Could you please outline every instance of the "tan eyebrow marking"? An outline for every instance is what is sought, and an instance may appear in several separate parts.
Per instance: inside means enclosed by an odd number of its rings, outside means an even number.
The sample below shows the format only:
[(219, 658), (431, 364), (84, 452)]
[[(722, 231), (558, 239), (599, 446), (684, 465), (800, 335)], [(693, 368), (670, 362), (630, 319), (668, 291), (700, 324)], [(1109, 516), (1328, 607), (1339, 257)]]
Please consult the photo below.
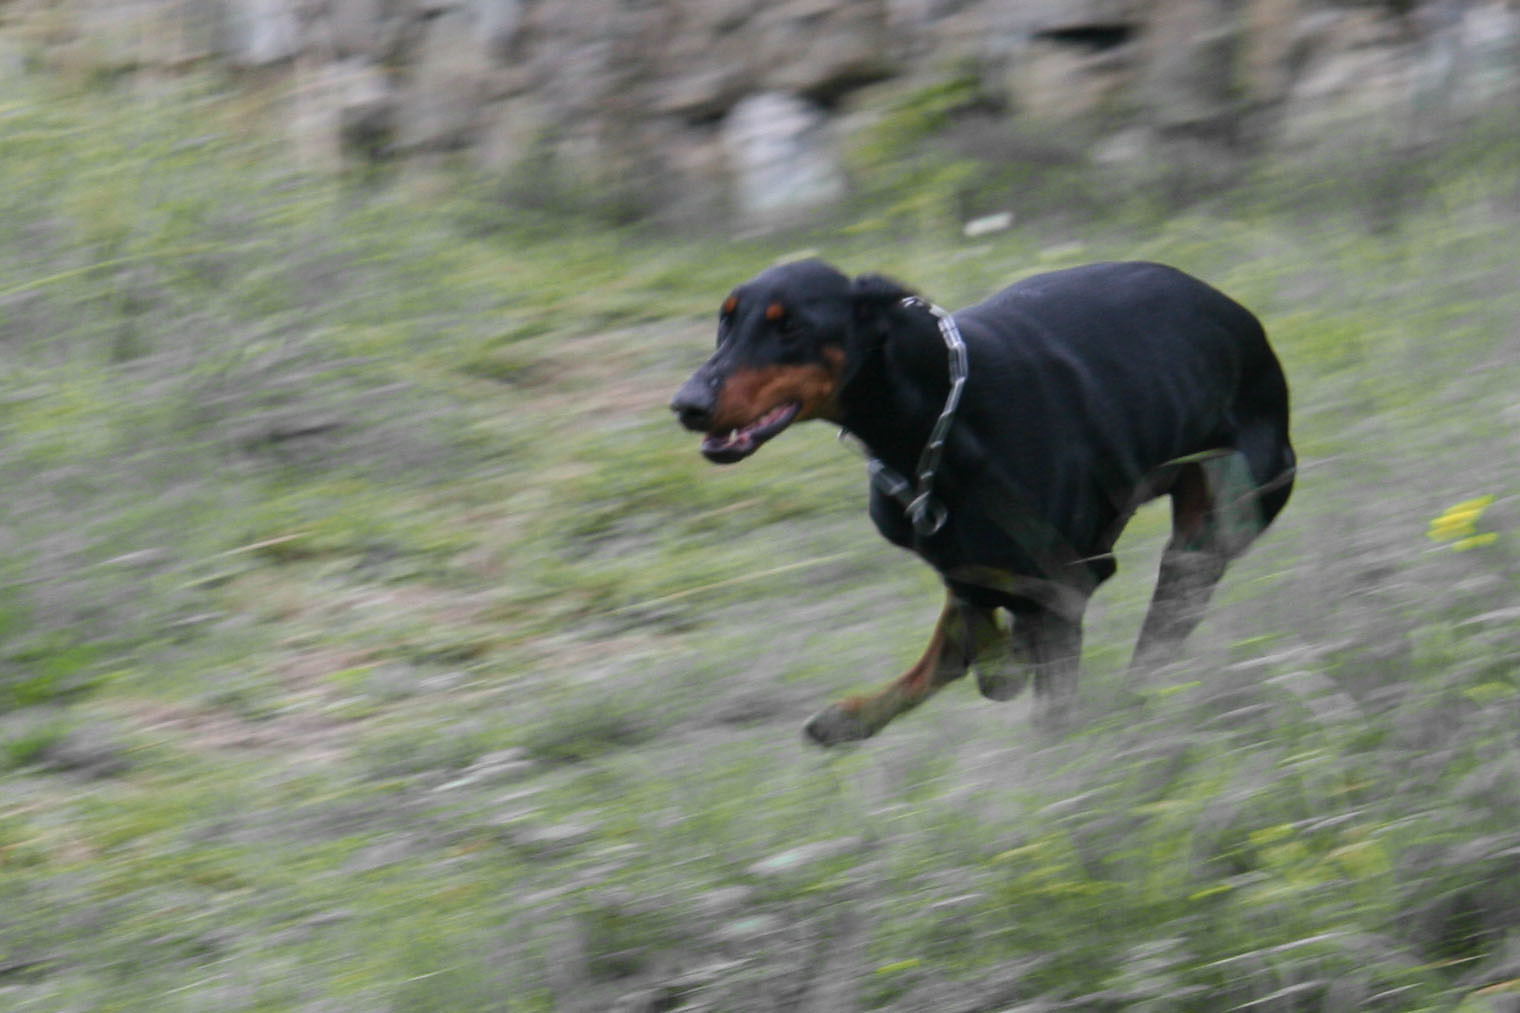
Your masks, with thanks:
[(737, 296), (731, 295), (723, 302), (721, 309), (723, 314), (730, 315), (737, 309), (738, 303)]
[(783, 304), (779, 302), (773, 302), (767, 308), (765, 312), (765, 319), (770, 322), (776, 322), (782, 319), (786, 314), (786, 310)]

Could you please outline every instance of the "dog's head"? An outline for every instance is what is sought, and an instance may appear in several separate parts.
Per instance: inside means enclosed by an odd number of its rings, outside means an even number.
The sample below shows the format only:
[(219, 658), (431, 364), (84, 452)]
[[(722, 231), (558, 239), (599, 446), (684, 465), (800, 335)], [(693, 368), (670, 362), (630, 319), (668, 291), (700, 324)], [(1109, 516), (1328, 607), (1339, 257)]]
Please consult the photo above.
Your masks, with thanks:
[(721, 305), (716, 351), (678, 391), (669, 404), (686, 428), (707, 434), (700, 451), (711, 461), (722, 464), (738, 462), (795, 422), (816, 418), (842, 422), (839, 395), (875, 342), (882, 340), (887, 310), (912, 293), (875, 274), (852, 279), (822, 261), (810, 260), (775, 266), (735, 289)]

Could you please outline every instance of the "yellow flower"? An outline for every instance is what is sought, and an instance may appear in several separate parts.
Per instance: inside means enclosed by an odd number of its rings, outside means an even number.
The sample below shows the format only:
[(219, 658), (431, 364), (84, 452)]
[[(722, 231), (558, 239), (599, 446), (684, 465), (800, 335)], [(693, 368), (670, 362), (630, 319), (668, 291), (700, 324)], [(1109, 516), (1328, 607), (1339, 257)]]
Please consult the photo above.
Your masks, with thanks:
[(1455, 541), (1454, 549), (1465, 551), (1479, 545), (1488, 544), (1494, 541), (1496, 536), (1491, 533), (1479, 535), (1476, 529), (1476, 522), (1495, 498), (1491, 493), (1455, 504), (1432, 520), (1427, 535), (1431, 540), (1441, 542)]

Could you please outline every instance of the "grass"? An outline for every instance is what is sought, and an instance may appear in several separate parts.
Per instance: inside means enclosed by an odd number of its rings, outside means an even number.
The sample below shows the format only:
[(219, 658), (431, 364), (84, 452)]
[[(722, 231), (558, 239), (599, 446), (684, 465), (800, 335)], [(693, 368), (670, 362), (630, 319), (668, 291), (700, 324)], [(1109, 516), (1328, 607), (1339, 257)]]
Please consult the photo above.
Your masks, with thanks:
[[(1501, 1009), (1518, 985), (1520, 571), (1517, 566), (1520, 338), (1513, 136), (1429, 153), (1394, 215), (1353, 176), (1266, 170), (1226, 196), (1165, 213), (1142, 185), (1097, 220), (1032, 208), (1017, 230), (969, 243), (927, 215), (888, 214), (787, 243), (663, 237), (519, 213), (456, 181), (404, 180), (384, 192), (305, 178), (209, 84), (195, 79), (160, 94), (18, 91), (0, 109), (0, 475), (5, 483), (0, 599), (0, 1003), (17, 1010), (334, 1009), (734, 1009)], [(739, 469), (707, 468), (662, 405), (709, 344), (713, 306), (732, 284), (804, 242), (853, 270), (884, 269), (957, 306), (1034, 270), (1111, 257), (1157, 258), (1197, 272), (1259, 311), (1293, 380), (1301, 482), (1280, 522), (1231, 575), (1185, 657), (1150, 685), (1122, 681), (1164, 532), (1159, 508), (1140, 515), (1091, 614), (1080, 724), (1059, 738), (958, 686), (861, 748), (822, 755), (799, 742), (800, 721), (830, 698), (893, 675), (917, 655), (938, 607), (934, 575), (878, 540), (863, 515), (863, 469), (825, 430), (799, 429)], [(1447, 509), (1489, 494), (1492, 504), (1434, 526)]]

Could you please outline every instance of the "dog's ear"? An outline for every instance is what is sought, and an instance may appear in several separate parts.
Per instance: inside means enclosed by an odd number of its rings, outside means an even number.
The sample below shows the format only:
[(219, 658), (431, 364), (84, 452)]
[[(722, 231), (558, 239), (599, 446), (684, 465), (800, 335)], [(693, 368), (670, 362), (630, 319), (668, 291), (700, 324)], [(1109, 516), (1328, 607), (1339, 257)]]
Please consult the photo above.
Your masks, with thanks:
[(851, 307), (851, 324), (846, 345), (847, 363), (840, 387), (850, 384), (865, 365), (885, 344), (891, 331), (894, 318), (904, 300), (914, 295), (912, 291), (897, 282), (878, 274), (865, 274), (852, 279), (850, 287)]
[(851, 283), (851, 294), (854, 318), (859, 324), (883, 317), (884, 313), (915, 293), (893, 280), (878, 274), (864, 274), (853, 279)]

